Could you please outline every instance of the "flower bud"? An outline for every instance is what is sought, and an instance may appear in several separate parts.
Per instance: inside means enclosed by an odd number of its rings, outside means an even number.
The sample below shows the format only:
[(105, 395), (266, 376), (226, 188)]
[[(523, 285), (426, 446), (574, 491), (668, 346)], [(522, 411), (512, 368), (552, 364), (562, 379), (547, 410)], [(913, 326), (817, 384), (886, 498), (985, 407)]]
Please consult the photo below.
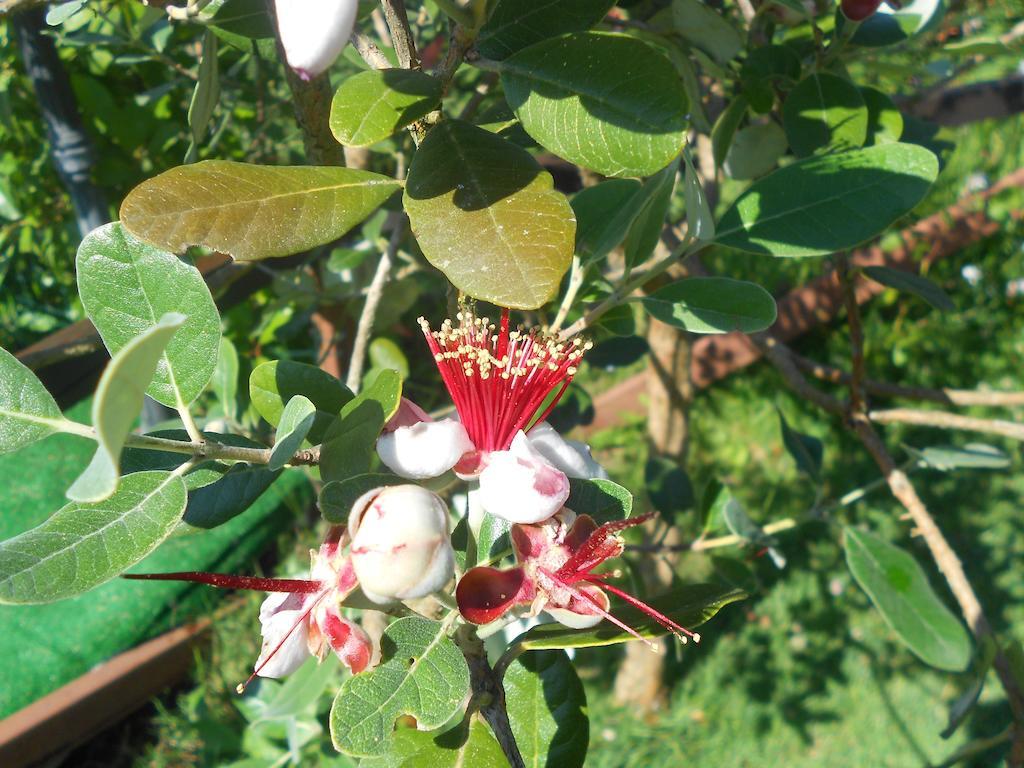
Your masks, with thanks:
[(383, 463), (401, 477), (412, 479), (426, 479), (440, 476), (456, 465), (465, 453), (473, 451), (474, 447), (461, 423), (453, 419), (434, 421), (414, 403), (403, 398), (399, 411), (388, 424), (377, 442), (377, 451)]
[(279, 34), (288, 63), (302, 79), (308, 80), (328, 69), (337, 58), (348, 42), (353, 30), (358, 8), (358, 0), (275, 0), (275, 9)]
[(877, 11), (881, 4), (882, 0), (841, 0), (840, 7), (844, 16), (851, 21), (860, 22), (871, 16)]
[(479, 477), (480, 502), (485, 511), (514, 523), (537, 523), (548, 519), (561, 509), (569, 495), (569, 484), (565, 473), (550, 464), (546, 458), (533, 447), (525, 434), (521, 430), (513, 440), (509, 451), (497, 451), (490, 454), (485, 467)]
[(353, 566), (363, 592), (372, 601), (380, 603), (424, 597), (440, 589), (452, 578), (454, 571), (454, 558), (449, 535), (449, 520), (447, 507), (437, 495), (415, 485), (402, 485), (374, 489), (358, 499), (350, 512), (349, 529), (352, 537), (351, 556)]

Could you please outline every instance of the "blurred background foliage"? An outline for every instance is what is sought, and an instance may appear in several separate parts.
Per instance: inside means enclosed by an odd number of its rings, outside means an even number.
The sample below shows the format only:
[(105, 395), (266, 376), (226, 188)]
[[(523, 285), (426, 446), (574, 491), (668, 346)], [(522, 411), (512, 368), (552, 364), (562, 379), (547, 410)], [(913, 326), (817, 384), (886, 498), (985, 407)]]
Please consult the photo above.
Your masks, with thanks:
[[(823, 520), (801, 525), (778, 536), (787, 567), (735, 548), (686, 555), (677, 566), (680, 579), (719, 579), (751, 589), (755, 596), (709, 624), (702, 644), (678, 649), (666, 672), (672, 685), (665, 707), (644, 719), (613, 704), (605, 650), (577, 655), (588, 696), (592, 743), (589, 763), (598, 767), (696, 764), (734, 766), (934, 766), (970, 739), (994, 736), (1009, 719), (992, 680), (974, 717), (948, 741), (939, 737), (960, 679), (925, 668), (898, 642), (849, 576), (838, 541), (837, 522), (864, 522), (914, 553), (945, 597), (927, 553), (898, 519), (901, 508), (881, 490)], [(124, 193), (143, 179), (182, 162), (189, 149), (188, 111), (204, 33), (196, 26), (169, 25), (160, 11), (135, 2), (100, 0), (51, 27), (96, 153), (93, 180), (109, 201), (111, 220)], [(908, 384), (1024, 390), (1024, 225), (1009, 214), (1021, 209), (1024, 197), (1017, 189), (990, 203), (988, 213), (1006, 225), (999, 234), (934, 263), (928, 275), (952, 297), (958, 311), (945, 313), (889, 289), (865, 307), (868, 366), (874, 377)], [(197, 656), (194, 680), (66, 758), (66, 765), (266, 766), (290, 750), (305, 765), (347, 766), (322, 731), (287, 732), (275, 723), (246, 728), (282, 686), (264, 680), (251, 698), (239, 699), (233, 691), (257, 653), (256, 596), (233, 598), (217, 613), (210, 650)], [(48, 140), (9, 25), (0, 25), (0, 346), (17, 350), (81, 317), (72, 268), (79, 238), (69, 200), (50, 161)], [(757, 365), (698, 394), (692, 409), (691, 482), (698, 492), (715, 478), (731, 487), (756, 522), (803, 518), (819, 500), (782, 445), (777, 408), (798, 431), (818, 437), (825, 445), (823, 473), (827, 501), (874, 480), (878, 470), (844, 431), (789, 393), (771, 367)], [(1024, 457), (1017, 442), (988, 438), (1012, 457), (1006, 470), (919, 471), (919, 488), (963, 562), (998, 632), (1024, 640)], [(381, 244), (382, 211), (338, 247), (289, 269), (274, 269), (270, 286), (226, 314), (226, 325), (247, 370), (272, 357), (316, 362), (319, 341), (310, 329), (311, 315), (325, 299), (341, 308), (340, 329), (358, 317), (360, 295)], [(200, 155), (277, 164), (302, 162), (302, 144), (276, 57), (224, 43), (220, 48), (221, 96)], [(412, 259), (389, 287), (369, 366), (399, 366), (411, 371), (408, 394), (428, 407), (443, 402), (414, 318), (446, 315), (445, 282)], [(915, 215), (926, 215), (1024, 165), (1024, 119), (1016, 117), (942, 130), (945, 167), (933, 193)], [(960, 65), (935, 39), (926, 46), (887, 49), (857, 62), (856, 81), (903, 93), (948, 74)], [(642, 415), (588, 437), (614, 477), (642, 497), (647, 443)], [(820, 274), (824, 264), (715, 252), (704, 258), (712, 272), (757, 281), (778, 295)], [(1006, 1), (961, 3), (942, 25), (953, 30), (967, 21), (991, 35), (1004, 32), (1020, 6)], [(798, 352), (821, 362), (848, 368), (844, 325), (820, 326), (794, 345)], [(279, 541), (279, 571), (299, 570), (317, 533), (297, 526)], [(639, 360), (613, 369), (587, 366), (577, 383), (592, 397), (645, 366)], [(971, 440), (925, 428), (889, 427), (890, 443), (919, 447)], [(958, 75), (957, 83), (1003, 76), (1006, 62), (995, 58)], [(675, 517), (685, 539), (701, 533), (699, 514), (689, 507)], [(339, 79), (363, 66), (351, 55), (331, 73)], [(969, 765), (994, 765), (999, 749), (980, 752)], [(722, 189), (723, 206), (742, 186), (728, 181)], [(326, 693), (308, 705), (322, 715), (331, 698)], [(382, 152), (370, 156), (371, 167), (389, 162)]]

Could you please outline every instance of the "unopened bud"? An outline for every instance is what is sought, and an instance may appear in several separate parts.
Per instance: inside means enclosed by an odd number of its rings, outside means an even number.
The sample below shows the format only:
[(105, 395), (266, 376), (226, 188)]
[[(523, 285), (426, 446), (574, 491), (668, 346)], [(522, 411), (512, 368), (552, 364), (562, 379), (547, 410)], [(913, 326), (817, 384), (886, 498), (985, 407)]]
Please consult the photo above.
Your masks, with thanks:
[(454, 557), (450, 541), (448, 509), (438, 495), (412, 484), (375, 489), (365, 494), (354, 504), (349, 519), (349, 530), (352, 536), (351, 559), (362, 590), (369, 599), (379, 603), (420, 598), (439, 590), (452, 578), (454, 571)]
[(347, 43), (353, 30), (358, 8), (358, 0), (274, 0), (279, 34), (288, 64), (306, 81), (330, 68)]

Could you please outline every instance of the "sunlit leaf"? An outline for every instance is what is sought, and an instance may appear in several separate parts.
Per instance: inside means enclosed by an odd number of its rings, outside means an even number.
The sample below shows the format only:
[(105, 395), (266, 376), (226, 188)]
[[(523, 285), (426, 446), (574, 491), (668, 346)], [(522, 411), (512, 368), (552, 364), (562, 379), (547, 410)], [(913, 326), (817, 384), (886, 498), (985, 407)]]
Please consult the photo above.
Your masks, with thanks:
[(481, 54), (489, 58), (499, 60), (523, 48), (545, 39), (566, 33), (583, 31), (592, 27), (603, 18), (614, 4), (614, 0), (519, 0), (498, 3), (491, 16), (478, 35), (476, 45)]
[(0, 348), (0, 453), (10, 452), (60, 431), (64, 420), (58, 405), (35, 374), (4, 349)]
[(401, 186), (397, 181), (375, 173), (342, 167), (284, 166), (262, 166), (219, 160), (210, 160), (174, 168), (136, 186), (123, 201), (120, 214), (123, 225), (134, 235), (177, 254), (190, 246), (204, 246), (242, 260), (255, 260), (297, 253), (338, 239), (387, 200)]
[(376, 441), (385, 424), (398, 408), (401, 399), (402, 381), (398, 373), (392, 370), (382, 370), (372, 384), (361, 390), (359, 394), (343, 406), (339, 418), (333, 422), (324, 435), (320, 455), (321, 478), (326, 482), (344, 480), (369, 471)]
[(350, 390), (336, 378), (316, 366), (290, 361), (271, 361), (257, 366), (253, 371), (249, 379), (250, 398), (257, 412), (275, 428), (279, 425), (286, 403), (296, 396), (301, 395), (310, 399), (317, 409), (314, 425), (307, 435), (312, 442), (317, 443), (321, 441), (326, 430), (353, 396)]
[(404, 200), (414, 234), (424, 254), (457, 288), (474, 297), (503, 306), (532, 310), (552, 298), (572, 258), (575, 233), (575, 218), (566, 197), (553, 188), (553, 180), (524, 149), (473, 125), (448, 119), (431, 130), (412, 160)]
[(331, 131), (340, 143), (347, 146), (366, 147), (391, 136), (399, 130), (421, 119), (439, 105), (443, 90), (443, 81), (417, 70), (383, 69), (360, 72), (346, 79), (336, 91), (331, 105), (330, 122)]
[(289, 400), (282, 413), (278, 427), (274, 445), (268, 465), (268, 469), (275, 470), (284, 467), (299, 449), (314, 423), (316, 408), (309, 399), (301, 395), (296, 395)]
[(186, 489), (183, 479), (166, 472), (141, 472), (124, 477), (116, 494), (103, 501), (95, 503), (70, 502), (39, 526), (0, 544), (0, 603), (41, 603), (59, 600), (80, 594), (113, 578), (141, 560), (172, 532), (186, 508)]
[(867, 146), (878, 144), (899, 142), (903, 132), (903, 116), (890, 97), (876, 88), (861, 86), (859, 90), (868, 110)]
[(591, 479), (569, 478), (570, 492), (566, 505), (578, 514), (587, 514), (600, 523), (622, 520), (630, 516), (633, 508), (633, 496), (627, 489), (610, 480), (604, 479)]
[(651, 315), (663, 322), (696, 333), (726, 333), (737, 331), (752, 333), (770, 327), (775, 321), (777, 313), (775, 303), (770, 294), (754, 283), (727, 278), (709, 277), (684, 279), (665, 286), (642, 299), (643, 306)]
[(365, 758), (359, 762), (360, 768), (443, 768), (507, 768), (508, 762), (497, 741), (484, 721), (477, 716), (473, 718), (468, 728), (463, 723), (439, 735), (435, 732), (420, 731), (415, 728), (400, 728), (396, 730), (388, 754), (378, 758)]
[(540, 42), (511, 56), (501, 64), (501, 78), (507, 99), (528, 134), (546, 148), (569, 161), (609, 176), (650, 176), (665, 167), (679, 154), (685, 139), (688, 105), (684, 89), (671, 62), (656, 49), (638, 39), (616, 34), (594, 32), (573, 34)]
[(233, 343), (226, 337), (221, 337), (217, 361), (210, 384), (227, 418), (233, 420), (237, 418), (237, 403), (239, 364), (238, 352)]

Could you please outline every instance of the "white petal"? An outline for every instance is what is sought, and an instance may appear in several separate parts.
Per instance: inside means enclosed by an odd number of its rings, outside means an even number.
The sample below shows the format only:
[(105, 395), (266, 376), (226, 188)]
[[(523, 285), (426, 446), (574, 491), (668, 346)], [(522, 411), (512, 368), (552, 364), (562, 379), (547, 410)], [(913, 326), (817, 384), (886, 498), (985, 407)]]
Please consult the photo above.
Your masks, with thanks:
[(258, 669), (268, 656), (272, 656), (259, 673), (260, 677), (277, 678), (284, 677), (299, 668), (309, 656), (308, 646), (308, 617), (302, 620), (302, 616), (308, 606), (307, 599), (311, 596), (286, 593), (272, 593), (264, 601), (260, 610), (261, 631), (263, 638), (263, 643), (260, 656), (256, 663)]
[(417, 423), (413, 425), (400, 427), (391, 432), (384, 432), (377, 441), (377, 452), (383, 463), (399, 476), (411, 479), (425, 479), (439, 476), (455, 466), (466, 452), (473, 451), (474, 447), (463, 425), (451, 419), (443, 419), (439, 421)]
[(602, 616), (597, 614), (587, 615), (576, 613), (567, 609), (549, 607), (544, 610), (557, 622), (567, 627), (574, 629), (586, 629), (597, 625), (603, 620)]
[(607, 479), (607, 472), (592, 457), (589, 446), (579, 441), (565, 439), (552, 427), (546, 422), (541, 422), (533, 427), (527, 435), (532, 446), (544, 456), (551, 464), (571, 478), (584, 479)]
[(288, 64), (305, 79), (318, 75), (330, 67), (348, 42), (353, 30), (358, 8), (358, 0), (275, 0), (278, 29)]
[(454, 574), (454, 557), (450, 541), (448, 509), (440, 497), (416, 485), (389, 486), (379, 492), (368, 506), (361, 500), (355, 506), (349, 523), (352, 532), (351, 560), (364, 594), (373, 601), (381, 603), (424, 597), (442, 588)]
[(547, 461), (541, 453), (534, 449), (524, 433), (520, 431), (513, 440), (509, 450), (489, 453), (487, 465), (479, 477), (480, 503), (487, 512), (514, 523), (529, 524), (545, 521), (561, 509), (568, 497), (569, 485), (566, 475)]

